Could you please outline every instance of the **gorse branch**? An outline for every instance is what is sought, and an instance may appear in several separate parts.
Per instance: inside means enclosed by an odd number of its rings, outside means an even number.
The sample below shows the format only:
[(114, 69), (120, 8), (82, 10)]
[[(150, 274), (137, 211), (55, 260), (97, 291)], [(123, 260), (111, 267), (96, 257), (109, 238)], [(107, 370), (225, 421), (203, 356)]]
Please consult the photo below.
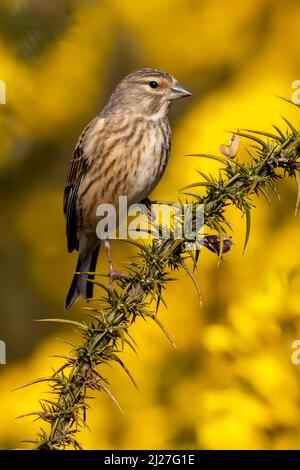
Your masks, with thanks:
[[(198, 288), (194, 275), (187, 262), (189, 258), (195, 267), (200, 252), (187, 248), (186, 239), (177, 240), (172, 232), (168, 240), (155, 240), (148, 244), (131, 241), (138, 250), (135, 262), (127, 263), (127, 273), (116, 281), (114, 288), (110, 289), (98, 281), (92, 281), (102, 289), (103, 293), (100, 299), (94, 299), (95, 307), (84, 307), (90, 321), (79, 322), (55, 319), (49, 320), (76, 326), (80, 339), (79, 345), (71, 344), (72, 350), (69, 356), (64, 358), (64, 365), (51, 376), (37, 380), (31, 383), (46, 381), (54, 394), (54, 400), (40, 400), (41, 409), (34, 413), (28, 413), (49, 424), (49, 431), (42, 429), (34, 443), (38, 450), (64, 449), (70, 447), (81, 449), (77, 436), (80, 429), (87, 426), (86, 417), (89, 406), (88, 394), (92, 391), (103, 391), (119, 406), (115, 398), (108, 389), (107, 381), (101, 374), (101, 364), (115, 362), (122, 368), (136, 386), (134, 379), (118, 354), (126, 345), (135, 350), (135, 341), (129, 329), (138, 317), (155, 322), (162, 330), (174, 346), (173, 341), (157, 317), (157, 310), (160, 302), (164, 303), (163, 293), (169, 282), (173, 280), (172, 272), (181, 269), (185, 270)], [(245, 215), (246, 223), (245, 248), (250, 234), (250, 217), (254, 196), (263, 196), (269, 201), (267, 190), (271, 189), (276, 193), (276, 181), (287, 176), (295, 178), (298, 185), (297, 211), (300, 201), (300, 133), (289, 121), (285, 120), (287, 128), (284, 132), (274, 126), (274, 133), (247, 130), (234, 133), (228, 147), (220, 146), (221, 155), (195, 155), (200, 158), (209, 158), (215, 160), (221, 164), (218, 178), (198, 172), (203, 180), (183, 188), (183, 194), (192, 199), (192, 204), (204, 204), (204, 225), (208, 231), (204, 236), (203, 245), (220, 256), (230, 249), (232, 242), (229, 236), (230, 224), (226, 217), (225, 210), (229, 205), (233, 205)], [(248, 162), (241, 162), (236, 158), (241, 137), (248, 139), (251, 143)]]

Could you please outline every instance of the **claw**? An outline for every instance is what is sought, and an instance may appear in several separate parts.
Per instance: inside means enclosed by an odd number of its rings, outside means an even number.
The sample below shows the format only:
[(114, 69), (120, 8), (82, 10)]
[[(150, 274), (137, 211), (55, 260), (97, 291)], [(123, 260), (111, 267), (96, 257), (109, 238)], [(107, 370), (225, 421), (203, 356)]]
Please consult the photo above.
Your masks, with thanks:
[(129, 278), (129, 275), (125, 274), (120, 271), (112, 269), (111, 271), (110, 269), (109, 276), (110, 279), (109, 284), (109, 288), (111, 289), (113, 285), (114, 281), (115, 281), (121, 278)]

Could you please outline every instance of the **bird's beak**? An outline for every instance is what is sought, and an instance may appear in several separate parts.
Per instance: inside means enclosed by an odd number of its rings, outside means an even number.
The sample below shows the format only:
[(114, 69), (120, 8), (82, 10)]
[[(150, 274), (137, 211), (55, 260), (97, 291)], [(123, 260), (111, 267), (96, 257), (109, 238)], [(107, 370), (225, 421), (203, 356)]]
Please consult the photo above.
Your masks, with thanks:
[(180, 85), (178, 84), (177, 84), (173, 86), (170, 91), (170, 99), (173, 100), (174, 100), (192, 95), (192, 93)]

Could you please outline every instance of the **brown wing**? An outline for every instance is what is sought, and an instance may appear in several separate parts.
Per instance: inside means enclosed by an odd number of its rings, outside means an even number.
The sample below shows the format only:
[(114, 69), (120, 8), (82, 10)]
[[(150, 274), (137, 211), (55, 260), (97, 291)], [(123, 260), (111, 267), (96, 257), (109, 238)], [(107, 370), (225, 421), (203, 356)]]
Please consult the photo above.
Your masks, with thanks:
[(97, 117), (89, 123), (82, 133), (73, 153), (73, 156), (71, 160), (64, 193), (64, 213), (66, 220), (66, 228), (68, 251), (71, 252), (77, 248), (77, 231), (76, 208), (76, 203), (79, 186), (88, 166), (88, 156), (85, 151), (85, 144), (88, 133), (95, 123), (99, 118)]

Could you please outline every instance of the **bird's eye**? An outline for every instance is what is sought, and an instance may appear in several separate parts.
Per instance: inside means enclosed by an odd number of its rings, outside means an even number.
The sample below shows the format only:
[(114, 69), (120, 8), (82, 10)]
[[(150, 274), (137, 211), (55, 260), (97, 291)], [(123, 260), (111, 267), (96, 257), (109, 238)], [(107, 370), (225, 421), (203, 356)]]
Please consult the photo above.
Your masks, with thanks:
[(151, 81), (149, 84), (150, 87), (154, 89), (158, 87), (158, 83), (155, 81)]

